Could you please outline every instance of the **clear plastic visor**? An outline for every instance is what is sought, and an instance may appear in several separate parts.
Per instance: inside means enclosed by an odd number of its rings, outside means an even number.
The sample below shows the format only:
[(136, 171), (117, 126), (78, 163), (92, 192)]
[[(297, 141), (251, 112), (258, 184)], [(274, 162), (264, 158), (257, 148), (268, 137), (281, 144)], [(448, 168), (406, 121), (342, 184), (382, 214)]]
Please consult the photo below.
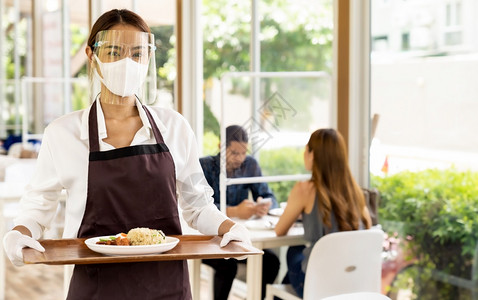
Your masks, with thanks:
[(100, 94), (100, 101), (105, 103), (134, 105), (135, 98), (139, 99), (146, 104), (152, 103), (154, 99), (156, 84), (156, 77), (154, 53), (155, 49), (153, 35), (145, 32), (135, 31), (108, 30), (98, 32), (93, 49), (93, 57), (91, 70), (92, 74), (93, 96)]
[(152, 35), (144, 32), (108, 30), (106, 31), (102, 31), (98, 33), (96, 42), (94, 46), (94, 52), (101, 61), (106, 63), (118, 61), (125, 58), (129, 58), (136, 62), (143, 64), (148, 64), (150, 58), (154, 50), (154, 44), (153, 40), (150, 40)]

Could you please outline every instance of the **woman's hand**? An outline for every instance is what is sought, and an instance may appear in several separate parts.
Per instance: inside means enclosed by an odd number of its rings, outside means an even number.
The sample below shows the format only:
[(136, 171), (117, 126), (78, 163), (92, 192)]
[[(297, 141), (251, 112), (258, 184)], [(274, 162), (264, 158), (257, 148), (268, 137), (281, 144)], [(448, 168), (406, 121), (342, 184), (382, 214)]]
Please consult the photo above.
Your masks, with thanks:
[(4, 237), (3, 242), (5, 251), (8, 257), (12, 263), (16, 266), (20, 266), (24, 265), (22, 249), (26, 247), (29, 247), (41, 252), (45, 251), (44, 247), (37, 241), (29, 236), (21, 233), (21, 232), (16, 230), (12, 230), (7, 233)]
[(251, 245), (250, 235), (248, 230), (242, 225), (237, 223), (235, 223), (230, 229), (227, 233), (224, 234), (222, 240), (220, 244), (220, 248), (225, 246), (231, 241), (240, 241), (245, 243)]
[[(224, 247), (232, 241), (239, 241), (251, 245), (251, 242), (249, 232), (243, 225), (237, 223), (232, 226), (228, 232), (224, 234), (221, 242), (220, 243), (220, 247)], [(247, 258), (246, 254), (245, 256), (236, 257), (235, 259), (239, 260), (243, 260)]]

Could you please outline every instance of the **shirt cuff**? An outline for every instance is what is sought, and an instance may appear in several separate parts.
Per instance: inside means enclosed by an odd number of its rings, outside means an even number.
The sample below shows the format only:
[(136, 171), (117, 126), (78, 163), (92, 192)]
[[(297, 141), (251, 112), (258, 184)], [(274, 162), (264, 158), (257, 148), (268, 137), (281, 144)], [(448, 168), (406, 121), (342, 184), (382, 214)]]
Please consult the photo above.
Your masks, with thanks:
[(14, 220), (14, 226), (24, 226), (30, 230), (33, 239), (37, 240), (41, 237), (42, 233), (42, 229), (40, 225), (32, 219), (19, 217), (15, 219)]
[(211, 204), (207, 206), (203, 209), (198, 217), (197, 222), (197, 230), (206, 235), (218, 235), (218, 231), (219, 227), (224, 221), (230, 219), (226, 215), (219, 211), (215, 205), (211, 203)]

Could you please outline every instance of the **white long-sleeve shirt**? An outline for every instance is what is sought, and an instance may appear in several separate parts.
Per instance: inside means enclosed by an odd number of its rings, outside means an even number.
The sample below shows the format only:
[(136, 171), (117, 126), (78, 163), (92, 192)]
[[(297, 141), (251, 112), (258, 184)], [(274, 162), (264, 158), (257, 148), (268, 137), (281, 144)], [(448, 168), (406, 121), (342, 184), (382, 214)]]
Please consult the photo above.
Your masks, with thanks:
[[(73, 112), (57, 119), (49, 124), (44, 133), (41, 147), (38, 157), (35, 172), (22, 197), (19, 216), (14, 220), (14, 224), (26, 226), (32, 233), (34, 239), (39, 239), (44, 229), (48, 228), (55, 215), (61, 191), (65, 189), (67, 195), (63, 238), (76, 238), (86, 208), (89, 155), (88, 122), (89, 109)], [(193, 132), (186, 120), (178, 113), (172, 110), (158, 107), (148, 107), (174, 160), (179, 204), (185, 221), (192, 227), (204, 234), (217, 235), (219, 226), (227, 217), (217, 209), (213, 202), (212, 196), (213, 192), (205, 179), (199, 160), (195, 137)], [(152, 130), (145, 112), (138, 100), (137, 105), (143, 126), (135, 135), (131, 145), (148, 144), (156, 143)], [(102, 141), (107, 135), (104, 115), (98, 100), (97, 104), (98, 131), (100, 151), (112, 150), (114, 147)]]

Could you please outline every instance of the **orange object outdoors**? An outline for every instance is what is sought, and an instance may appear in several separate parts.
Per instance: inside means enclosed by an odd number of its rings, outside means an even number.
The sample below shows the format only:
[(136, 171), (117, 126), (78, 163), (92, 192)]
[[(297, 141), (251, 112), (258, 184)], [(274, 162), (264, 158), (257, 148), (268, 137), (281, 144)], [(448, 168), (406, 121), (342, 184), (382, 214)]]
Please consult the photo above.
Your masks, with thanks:
[(388, 174), (389, 169), (388, 156), (388, 154), (385, 158), (384, 164), (383, 165), (381, 169), (382, 172), (386, 174)]

